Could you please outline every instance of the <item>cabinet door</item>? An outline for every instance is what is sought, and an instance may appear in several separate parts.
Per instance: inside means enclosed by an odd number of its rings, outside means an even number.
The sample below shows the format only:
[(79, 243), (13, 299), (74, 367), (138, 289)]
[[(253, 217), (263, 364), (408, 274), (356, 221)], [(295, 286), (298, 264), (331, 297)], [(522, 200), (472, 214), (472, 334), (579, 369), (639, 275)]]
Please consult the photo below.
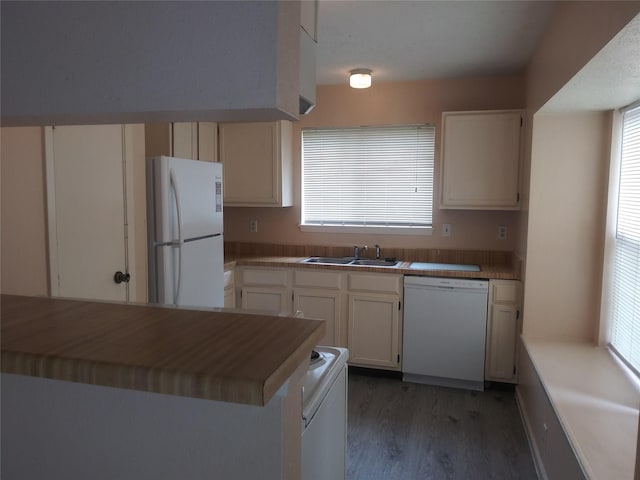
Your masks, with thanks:
[(319, 345), (332, 346), (336, 346), (336, 332), (339, 327), (340, 295), (340, 291), (320, 290), (307, 290), (295, 289), (293, 294), (294, 302), (294, 310), (302, 312), (305, 318), (323, 320), (325, 321), (325, 336), (318, 343)]
[(521, 152), (522, 111), (505, 111), (483, 112), (443, 112), (443, 119), (441, 208), (515, 210), (519, 205), (519, 168)]
[(177, 122), (172, 124), (172, 154), (174, 157), (198, 160), (198, 124), (190, 122)]
[(224, 289), (224, 308), (235, 308), (235, 295), (234, 288), (232, 287), (228, 287)]
[(198, 122), (198, 160), (204, 161), (217, 162), (218, 160), (218, 124), (213, 122)]
[(219, 124), (219, 137), (220, 159), (224, 166), (224, 201), (226, 206), (291, 206), (291, 122), (275, 122), (241, 123)]
[(147, 158), (161, 155), (215, 162), (217, 161), (218, 140), (217, 123), (209, 122), (178, 122), (174, 123), (167, 123), (145, 124), (145, 148)]
[(350, 363), (393, 369), (399, 369), (399, 296), (391, 295), (381, 295), (349, 294), (349, 314), (348, 347), (350, 351)]
[(224, 308), (235, 308), (235, 278), (234, 269), (224, 270)]
[(516, 372), (515, 370), (516, 360), (516, 346), (518, 331), (518, 307), (514, 305), (505, 305), (493, 304), (490, 308), (487, 329), (488, 333), (487, 340), (486, 370), (485, 375), (487, 379), (506, 382), (514, 381)]
[(242, 309), (249, 309), (266, 313), (276, 314), (285, 313), (291, 313), (291, 307), (290, 290), (283, 288), (255, 287), (245, 287), (241, 289)]

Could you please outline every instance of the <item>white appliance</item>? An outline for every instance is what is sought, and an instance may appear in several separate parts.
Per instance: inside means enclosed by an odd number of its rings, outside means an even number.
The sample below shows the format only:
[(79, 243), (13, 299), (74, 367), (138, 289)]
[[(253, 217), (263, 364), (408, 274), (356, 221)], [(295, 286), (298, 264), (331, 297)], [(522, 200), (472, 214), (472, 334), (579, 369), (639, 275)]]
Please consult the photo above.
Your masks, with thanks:
[(404, 287), (403, 348), (402, 367), (404, 381), (478, 390), (484, 390), (484, 372), (488, 287), (488, 281), (414, 276), (404, 276)]
[(154, 303), (190, 307), (224, 307), (222, 171), (222, 164), (162, 156), (147, 159), (146, 169), (147, 175), (148, 250), (149, 266), (149, 301)]
[(346, 480), (347, 448), (347, 370), (348, 350), (344, 348), (317, 346), (315, 350), (317, 357), (313, 353), (303, 388), (302, 437), (302, 480)]

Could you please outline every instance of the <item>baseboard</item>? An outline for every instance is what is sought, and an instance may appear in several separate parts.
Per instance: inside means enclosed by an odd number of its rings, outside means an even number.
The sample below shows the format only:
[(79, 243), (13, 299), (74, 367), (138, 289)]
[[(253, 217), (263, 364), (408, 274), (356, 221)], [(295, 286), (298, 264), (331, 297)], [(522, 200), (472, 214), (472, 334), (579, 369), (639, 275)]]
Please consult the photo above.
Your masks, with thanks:
[(356, 375), (378, 377), (391, 378), (401, 380), (402, 378), (402, 372), (364, 367), (352, 366), (351, 365), (348, 367), (349, 375), (355, 374)]

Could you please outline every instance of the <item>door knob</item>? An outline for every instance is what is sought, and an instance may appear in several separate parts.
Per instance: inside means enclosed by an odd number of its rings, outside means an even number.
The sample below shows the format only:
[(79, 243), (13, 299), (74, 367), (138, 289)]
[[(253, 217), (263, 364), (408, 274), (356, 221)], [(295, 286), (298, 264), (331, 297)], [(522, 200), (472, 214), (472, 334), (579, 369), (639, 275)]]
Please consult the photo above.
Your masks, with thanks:
[(119, 284), (123, 282), (128, 283), (130, 280), (130, 274), (128, 273), (124, 273), (120, 271), (117, 271), (114, 275), (114, 279), (115, 283)]

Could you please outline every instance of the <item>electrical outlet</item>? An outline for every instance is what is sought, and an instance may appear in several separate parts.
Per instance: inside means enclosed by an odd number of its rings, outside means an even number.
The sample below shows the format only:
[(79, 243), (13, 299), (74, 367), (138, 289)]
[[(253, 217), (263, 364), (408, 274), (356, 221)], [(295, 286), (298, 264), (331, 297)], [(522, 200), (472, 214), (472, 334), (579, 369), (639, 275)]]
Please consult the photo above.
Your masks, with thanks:
[(256, 219), (250, 221), (250, 232), (255, 233), (258, 231), (258, 223)]
[(451, 235), (451, 225), (449, 224), (443, 224), (442, 227), (442, 236), (443, 236), (447, 237)]
[(505, 226), (499, 226), (498, 229), (498, 233), (497, 238), (503, 240), (507, 238), (507, 227)]

